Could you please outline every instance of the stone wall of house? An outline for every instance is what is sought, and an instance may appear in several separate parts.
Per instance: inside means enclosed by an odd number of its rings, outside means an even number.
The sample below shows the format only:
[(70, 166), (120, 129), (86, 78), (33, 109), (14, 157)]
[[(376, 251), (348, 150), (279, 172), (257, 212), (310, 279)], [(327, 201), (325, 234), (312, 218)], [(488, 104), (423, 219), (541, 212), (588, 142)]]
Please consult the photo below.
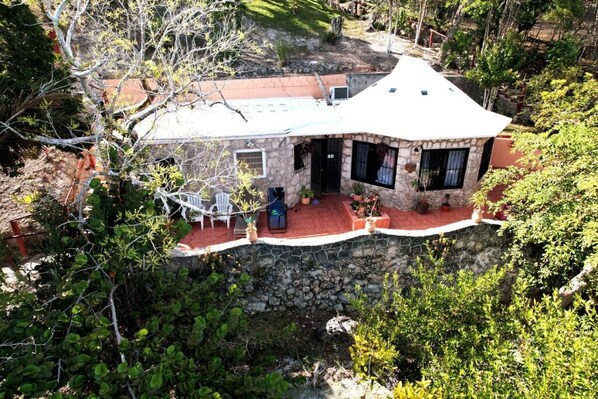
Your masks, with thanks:
[[(452, 149), (469, 148), (469, 152), (464, 180), (463, 188), (457, 189), (428, 191), (425, 196), (433, 208), (441, 206), (446, 194), (450, 194), (450, 203), (454, 206), (466, 206), (469, 198), (478, 188), (477, 179), (483, 147), (487, 139), (477, 138), (473, 139), (431, 141), (409, 141), (394, 139), (369, 134), (345, 135), (343, 143), (342, 182), (342, 191), (348, 193), (352, 192), (351, 167), (351, 159), (353, 140), (362, 141), (376, 144), (381, 142), (399, 150), (394, 190), (364, 183), (367, 193), (378, 192), (384, 204), (399, 209), (413, 209), (415, 203), (421, 194), (417, 190), (415, 184), (419, 175), (419, 170), (422, 150), (433, 149)], [(409, 174), (404, 167), (409, 162), (413, 162), (417, 165), (417, 169)]]
[[(298, 171), (294, 171), (294, 145), (303, 143), (305, 139), (294, 137), (282, 137), (280, 138), (250, 138), (253, 145), (251, 149), (265, 152), (266, 166), (266, 173), (265, 177), (255, 179), (254, 183), (264, 195), (264, 204), (266, 199), (265, 195), (267, 188), (280, 186), (285, 187), (287, 204), (292, 205), (298, 202), (299, 198), (298, 193), (303, 185), (309, 186), (310, 176), (310, 156), (304, 157), (305, 167)], [(234, 153), (239, 150), (248, 150), (247, 143), (250, 139), (239, 139), (235, 140), (220, 140), (215, 150), (223, 152), (220, 168), (230, 167), (234, 162)], [(188, 143), (183, 146), (187, 158), (191, 159), (197, 150), (197, 143)], [(195, 163), (185, 165), (185, 176), (191, 176), (195, 174), (198, 167)], [(214, 191), (209, 199), (213, 201)]]
[[(329, 138), (341, 138), (343, 142), (341, 170), (341, 192), (348, 194), (352, 193), (351, 166), (353, 139), (376, 144), (381, 142), (398, 149), (398, 158), (394, 190), (364, 183), (367, 193), (378, 192), (385, 205), (404, 210), (412, 209), (420, 195), (414, 184), (418, 177), (422, 149), (469, 148), (469, 152), (463, 188), (459, 189), (428, 191), (425, 196), (433, 208), (439, 207), (444, 200), (445, 194), (450, 194), (450, 203), (454, 206), (466, 206), (471, 194), (477, 190), (477, 177), (484, 143), (487, 139), (473, 139), (430, 141), (408, 141), (368, 134), (359, 134), (355, 135), (330, 135)], [(264, 151), (266, 155), (266, 177), (256, 179), (255, 183), (263, 194), (267, 188), (279, 186), (285, 187), (287, 205), (292, 206), (300, 201), (298, 193), (302, 186), (310, 187), (311, 165), (311, 158), (309, 154), (303, 158), (305, 167), (298, 171), (294, 171), (294, 146), (311, 140), (299, 137), (283, 137), (279, 138), (255, 138), (250, 140), (254, 145), (251, 149)], [(237, 140), (222, 140), (219, 144), (225, 152), (224, 160), (233, 163), (233, 155), (235, 151), (247, 149), (247, 138)], [(185, 144), (185, 152), (189, 158), (196, 152), (196, 144)], [(404, 167), (409, 162), (414, 162), (417, 166), (417, 170), (411, 173), (407, 172)], [(191, 176), (195, 167), (192, 163), (184, 172)]]
[[(237, 246), (220, 252), (227, 266), (228, 276), (231, 283), (244, 271), (253, 277), (244, 292), (247, 309), (252, 312), (275, 310), (306, 309), (345, 311), (358, 284), (372, 299), (379, 296), (385, 275), (397, 273), (402, 284), (410, 284), (410, 266), (414, 264), (416, 256), (424, 253), (426, 241), (437, 239), (438, 235), (424, 236), (393, 235), (378, 233), (370, 235), (362, 232), (353, 232), (350, 239), (326, 243), (321, 239), (302, 244), (298, 239), (296, 245), (282, 244), (275, 245), (263, 243)], [(477, 273), (484, 271), (493, 265), (500, 264), (505, 245), (504, 239), (496, 234), (497, 226), (489, 224), (469, 225), (444, 235), (457, 240), (444, 263), (451, 269), (467, 268)], [(182, 267), (205, 270), (202, 256), (189, 255), (173, 258), (166, 268), (172, 270)]]

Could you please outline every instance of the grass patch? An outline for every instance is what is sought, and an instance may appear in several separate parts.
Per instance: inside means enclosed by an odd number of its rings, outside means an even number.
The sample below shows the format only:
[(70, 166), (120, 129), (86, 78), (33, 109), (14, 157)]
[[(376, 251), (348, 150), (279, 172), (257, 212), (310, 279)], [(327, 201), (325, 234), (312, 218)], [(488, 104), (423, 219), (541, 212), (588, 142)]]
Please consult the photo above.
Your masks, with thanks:
[(340, 12), (331, 8), (322, 0), (243, 0), (246, 9), (245, 13), (256, 22), (264, 27), (284, 31), (294, 35), (311, 37), (324, 35), (330, 28), (330, 22), (332, 18), (341, 15)]

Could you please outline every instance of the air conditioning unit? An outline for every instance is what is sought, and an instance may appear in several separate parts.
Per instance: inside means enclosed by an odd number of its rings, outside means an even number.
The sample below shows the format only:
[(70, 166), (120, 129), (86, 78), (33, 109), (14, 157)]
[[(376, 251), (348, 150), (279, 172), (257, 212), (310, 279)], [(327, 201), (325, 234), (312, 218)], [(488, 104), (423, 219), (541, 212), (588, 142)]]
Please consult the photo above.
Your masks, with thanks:
[(348, 99), (349, 95), (347, 86), (332, 86), (334, 87), (330, 87), (330, 99), (333, 100), (343, 100)]

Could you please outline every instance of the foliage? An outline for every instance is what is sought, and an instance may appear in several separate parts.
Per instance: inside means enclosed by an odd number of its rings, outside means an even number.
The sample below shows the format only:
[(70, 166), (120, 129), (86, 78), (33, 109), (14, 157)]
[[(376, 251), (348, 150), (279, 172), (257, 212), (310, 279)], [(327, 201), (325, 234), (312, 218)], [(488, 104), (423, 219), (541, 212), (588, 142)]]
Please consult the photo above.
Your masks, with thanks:
[[(556, 78), (550, 81), (549, 87), (545, 90), (541, 90), (535, 97), (540, 99), (535, 105), (532, 114), (532, 118), (537, 128), (543, 131), (557, 131), (563, 126), (571, 124), (582, 123), (586, 124), (589, 128), (598, 126), (598, 82), (590, 73), (585, 73), (576, 79), (574, 74), (572, 80)], [(550, 72), (546, 72), (550, 78)]]
[(56, 64), (51, 42), (27, 5), (11, 2), (11, 6), (0, 2), (0, 151), (4, 152), (0, 160), (0, 167), (4, 173), (15, 174), (19, 167), (23, 166), (23, 159), (37, 154), (40, 144), (25, 139), (40, 135), (63, 138), (83, 135), (84, 126), (80, 112), (82, 108), (80, 100), (71, 95), (69, 87), (70, 83), (67, 69)]
[(64, 231), (56, 251), (62, 258), (50, 257), (51, 263), (42, 266), (40, 285), (34, 293), (23, 295), (9, 307), (3, 308), (0, 329), (4, 342), (11, 343), (0, 347), (0, 357), (7, 360), (0, 365), (0, 373), (5, 377), (0, 386), (0, 395), (11, 397), (20, 393), (28, 397), (52, 394), (60, 398), (59, 391), (68, 384), (69, 396), (116, 397), (124, 396), (153, 397), (174, 394), (178, 397), (266, 397), (286, 389), (286, 382), (277, 374), (262, 374), (259, 368), (242, 375), (233, 372), (235, 366), (246, 363), (244, 344), (236, 338), (248, 326), (243, 311), (235, 305), (240, 286), (249, 280), (247, 275), (241, 275), (237, 283), (226, 284), (222, 263), (216, 257), (209, 262), (211, 269), (205, 274), (192, 273), (184, 269), (176, 273), (167, 273), (157, 269), (180, 238), (191, 228), (181, 221), (175, 223), (158, 211), (149, 191), (140, 182), (124, 181), (117, 178), (104, 183), (97, 179), (90, 181), (93, 192), (86, 201), (89, 208), (79, 229)]
[(566, 310), (562, 308), (559, 296), (546, 296), (537, 302), (528, 299), (519, 291), (503, 315), (492, 315), (492, 329), (478, 337), (485, 342), (484, 350), (469, 360), (461, 358), (451, 350), (452, 342), (447, 343), (446, 356), (432, 358), (430, 367), (424, 372), (424, 377), (433, 380), (433, 386), (441, 389), (444, 397), (504, 397), (520, 399), (535, 398), (589, 398), (598, 396), (598, 387), (596, 383), (598, 358), (598, 320), (595, 307), (587, 302), (578, 302), (574, 308)]
[(280, 67), (284, 67), (289, 65), (290, 59), (291, 48), (290, 47), (287, 43), (281, 41), (276, 44), (276, 51), (278, 63)]
[(299, 192), (299, 196), (302, 198), (310, 198), (314, 197), (315, 193), (314, 192), (311, 188), (307, 188), (306, 186), (302, 186)]
[(582, 17), (585, 11), (584, 4), (584, 0), (552, 0), (545, 15), (546, 20), (558, 23), (560, 26), (562, 31), (566, 31), (572, 29), (576, 20)]
[(355, 369), (358, 374), (380, 378), (389, 377), (396, 373), (401, 380), (419, 380), (422, 370), (427, 367), (432, 356), (444, 354), (447, 343), (452, 343), (451, 349), (455, 355), (465, 361), (484, 348), (485, 341), (480, 339), (480, 335), (492, 328), (492, 314), (497, 310), (499, 303), (496, 293), (503, 273), (493, 269), (483, 276), (475, 277), (471, 272), (464, 270), (456, 272), (444, 270), (444, 257), (452, 242), (443, 236), (428, 245), (428, 256), (418, 258), (410, 276), (414, 283), (403, 289), (397, 274), (384, 282), (382, 299), (374, 305), (362, 294), (354, 304), (361, 320), (355, 335), (356, 346), (351, 349)]
[(548, 291), (559, 287), (580, 271), (586, 262), (598, 263), (598, 237), (596, 233), (598, 224), (598, 133), (597, 128), (580, 124), (564, 126), (557, 134), (544, 133), (540, 134), (526, 133), (515, 135), (515, 149), (525, 154), (520, 162), (522, 166), (499, 170), (491, 170), (485, 177), (482, 188), (486, 192), (498, 184), (507, 184), (501, 200), (491, 204), (491, 211), (496, 213), (503, 205), (510, 204), (511, 214), (503, 227), (512, 237), (512, 244), (509, 252), (516, 265), (522, 269), (523, 276), (533, 285)]
[(355, 212), (358, 217), (363, 218), (376, 217), (381, 216), (381, 212), (382, 202), (379, 193), (373, 193), (366, 197), (361, 201), (353, 201), (351, 205)]
[(399, 382), (393, 391), (393, 399), (437, 399), (442, 397), (442, 391), (437, 388), (430, 388), (431, 381), (427, 380), (421, 380), (414, 383), (408, 382)]
[(547, 10), (550, 5), (551, 1), (539, 0), (528, 0), (521, 3), (517, 11), (516, 17), (518, 25), (518, 32), (529, 31), (537, 22), (540, 16)]
[(365, 191), (365, 189), (362, 183), (357, 181), (352, 182), (352, 186), (353, 194), (358, 195), (363, 195)]
[(474, 49), (474, 41), (475, 37), (472, 33), (463, 31), (457, 31), (453, 39), (449, 42), (442, 43), (445, 48), (446, 56), (444, 60), (444, 65), (448, 66), (452, 66), (463, 69), (469, 65), (469, 59), (471, 54)]
[(497, 87), (503, 84), (515, 82), (519, 76), (518, 72), (525, 59), (525, 53), (523, 47), (523, 40), (522, 36), (514, 32), (510, 32), (505, 39), (489, 44), (480, 55), (475, 68), (467, 72), (466, 76), (477, 83), (483, 88), (487, 89)]
[(481, 397), (530, 398), (595, 397), (598, 393), (597, 377), (598, 351), (598, 316), (592, 303), (580, 301), (571, 309), (563, 309), (558, 295), (546, 296), (537, 302), (524, 296), (528, 287), (516, 282), (508, 301), (501, 301), (498, 294), (504, 274), (494, 269), (483, 275), (475, 276), (468, 272), (448, 273), (442, 270), (441, 255), (436, 251), (426, 261), (428, 265), (424, 267), (424, 260), (419, 260), (413, 272), (415, 285), (401, 290), (395, 276), (393, 283), (385, 286), (382, 299), (373, 306), (362, 297), (356, 302), (361, 321), (356, 333), (356, 345), (350, 349), (358, 373), (368, 378), (386, 376), (402, 379), (394, 391), (394, 398), (460, 398)]
[(327, 31), (324, 35), (323, 40), (324, 42), (329, 44), (334, 45), (338, 42), (339, 38), (335, 33), (331, 31)]
[[(13, 6), (0, 3), (0, 49), (0, 78), (4, 87), (8, 87), (14, 95), (36, 83), (42, 78), (49, 78), (53, 71), (55, 56), (52, 49), (52, 42), (48, 37), (27, 5), (14, 2)], [(64, 71), (58, 70), (56, 73), (64, 76)], [(60, 79), (60, 75), (55, 77)]]
[(552, 44), (551, 48), (547, 52), (547, 59), (548, 67), (552, 69), (561, 69), (571, 67), (576, 64), (580, 48), (577, 40), (571, 35), (565, 35), (564, 37)]

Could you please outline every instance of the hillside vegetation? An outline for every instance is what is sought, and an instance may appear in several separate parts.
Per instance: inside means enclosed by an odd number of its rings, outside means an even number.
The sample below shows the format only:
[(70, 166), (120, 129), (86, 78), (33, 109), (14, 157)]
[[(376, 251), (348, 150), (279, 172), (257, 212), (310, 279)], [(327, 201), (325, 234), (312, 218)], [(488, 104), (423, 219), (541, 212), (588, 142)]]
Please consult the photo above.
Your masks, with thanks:
[(340, 12), (329, 7), (325, 2), (316, 0), (289, 0), (285, 1), (263, 0), (245, 0), (246, 14), (262, 27), (285, 31), (293, 35), (297, 35), (311, 37), (324, 35), (330, 28), (330, 23), (331, 19), (340, 15)]

